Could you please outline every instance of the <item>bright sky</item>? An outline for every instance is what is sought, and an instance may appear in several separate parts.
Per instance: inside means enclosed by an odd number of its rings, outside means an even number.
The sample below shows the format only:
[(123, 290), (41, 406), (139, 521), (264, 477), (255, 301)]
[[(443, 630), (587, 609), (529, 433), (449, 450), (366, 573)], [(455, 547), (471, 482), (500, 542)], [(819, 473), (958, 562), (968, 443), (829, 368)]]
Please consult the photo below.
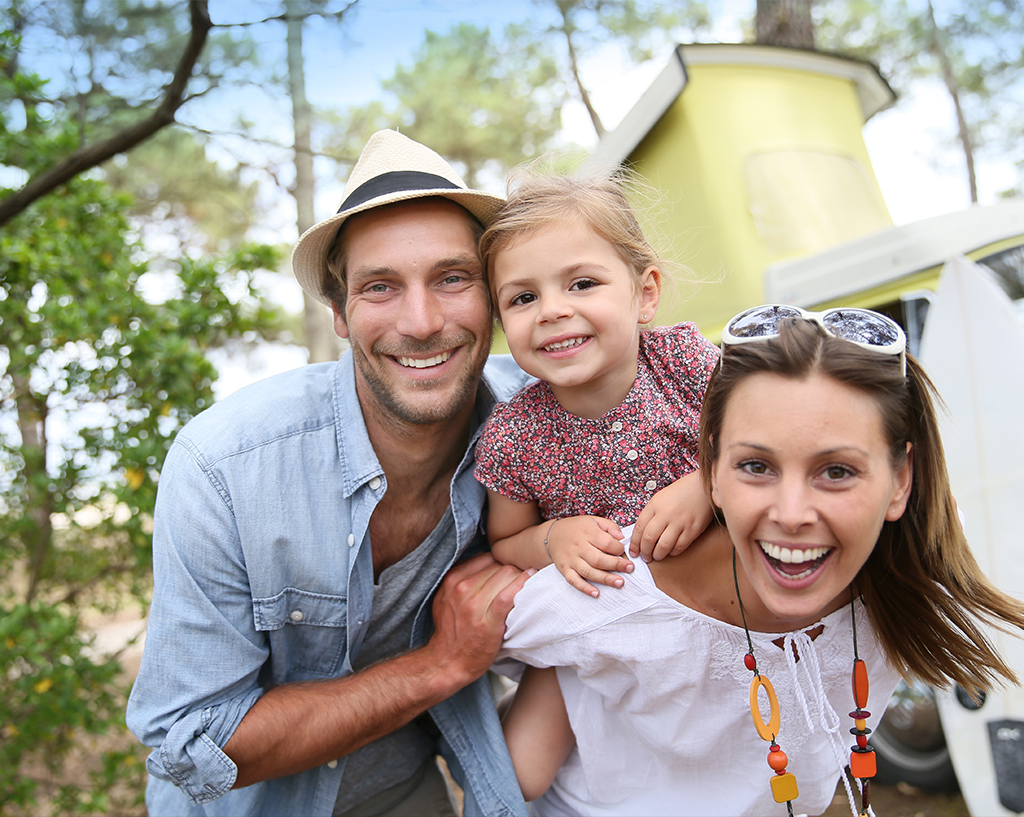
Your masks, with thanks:
[[(471, 0), (361, 0), (341, 34), (334, 28), (309, 32), (307, 71), (310, 98), (317, 104), (338, 106), (359, 103), (380, 95), (379, 82), (391, 75), (397, 62), (409, 64), (427, 29), (443, 32), (462, 20), (499, 29), (509, 22), (520, 21), (540, 12), (529, 0), (504, 0), (500, 3)], [(899, 98), (894, 108), (876, 115), (866, 126), (864, 134), (879, 182), (895, 223), (902, 224), (968, 207), (969, 195), (962, 156), (954, 144), (955, 122), (950, 102), (939, 82), (918, 85), (912, 98)], [(668, 61), (669, 50), (647, 65), (628, 71), (616, 53), (604, 53), (583, 63), (583, 75), (606, 126), (614, 128)], [(753, 17), (755, 0), (721, 0), (713, 4), (718, 24), (715, 34), (720, 41), (741, 41), (740, 20)], [(997, 192), (1014, 183), (1013, 166), (981, 163), (978, 169), (981, 204), (994, 203)], [(572, 103), (563, 110), (563, 122), (568, 136), (583, 145), (594, 145), (595, 138), (581, 103)], [(341, 180), (319, 179), (325, 213), (333, 211), (341, 197)]]
[[(361, 0), (343, 27), (307, 24), (305, 38), (308, 95), (315, 106), (336, 107), (362, 103), (381, 95), (380, 82), (391, 76), (397, 63), (409, 64), (427, 29), (443, 33), (462, 20), (499, 30), (509, 22), (521, 21), (540, 12), (530, 0)], [(951, 105), (939, 81), (917, 85), (914, 96), (899, 99), (894, 107), (877, 114), (865, 127), (864, 136), (883, 195), (896, 224), (904, 224), (967, 208), (970, 202), (962, 155), (954, 145), (955, 121)], [(607, 128), (615, 127), (671, 57), (667, 47), (665, 53), (646, 65), (630, 70), (613, 49), (586, 60), (581, 71)], [(741, 20), (752, 19), (756, 0), (715, 0), (716, 39), (725, 42), (742, 41)], [(1014, 167), (980, 162), (977, 167), (981, 204), (994, 204), (998, 191), (1014, 184)], [(568, 138), (586, 147), (597, 143), (582, 104), (572, 102), (563, 109), (563, 122)], [(343, 193), (343, 179), (332, 178), (326, 166), (318, 175), (317, 218), (334, 213)], [(214, 21), (226, 23), (228, 13), (239, 14), (238, 19), (253, 19), (250, 4), (235, 0), (213, 4)], [(290, 282), (281, 281), (273, 296), (292, 309), (299, 309), (300, 290)], [(279, 28), (267, 44), (264, 59), (274, 59), (276, 50), (282, 48)], [(282, 99), (280, 121), (290, 123), (290, 110)], [(259, 371), (241, 375), (242, 381), (269, 373), (257, 364)], [(284, 219), (279, 236), (295, 228)], [(234, 389), (223, 381), (221, 394)]]

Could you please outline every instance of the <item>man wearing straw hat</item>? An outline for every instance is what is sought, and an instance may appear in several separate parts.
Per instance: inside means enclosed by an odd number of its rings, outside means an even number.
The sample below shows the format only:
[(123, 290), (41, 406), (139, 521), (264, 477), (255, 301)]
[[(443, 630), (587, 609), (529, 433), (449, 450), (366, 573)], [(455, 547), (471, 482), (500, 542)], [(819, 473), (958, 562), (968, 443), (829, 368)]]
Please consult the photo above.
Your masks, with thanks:
[(435, 758), (440, 750), (465, 791), (464, 814), (526, 814), (484, 675), (500, 645), (506, 615), (527, 575), (480, 552), (483, 490), (473, 477), (473, 451), (480, 427), (496, 401), (507, 399), (525, 380), (507, 357), (488, 360), (492, 320), (476, 244), (502, 199), (469, 189), (441, 156), (392, 130), (373, 135), (350, 175), (340, 212), (306, 231), (293, 251), (293, 269), (302, 287), (334, 310), (336, 330), (351, 346), (339, 362), (306, 366), (243, 389), (196, 417), (177, 437), (163, 466), (154, 525), (154, 593), (142, 666), (128, 705), (128, 724), (152, 748), (147, 804), (151, 817), (186, 815), (451, 815), (455, 813)]

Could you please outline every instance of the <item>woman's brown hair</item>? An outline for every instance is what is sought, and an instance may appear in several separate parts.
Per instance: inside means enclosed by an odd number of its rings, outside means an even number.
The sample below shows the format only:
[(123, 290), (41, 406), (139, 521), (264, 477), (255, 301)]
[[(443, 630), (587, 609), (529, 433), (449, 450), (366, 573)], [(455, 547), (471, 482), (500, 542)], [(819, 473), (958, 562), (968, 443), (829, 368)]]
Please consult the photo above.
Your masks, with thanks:
[(709, 382), (701, 418), (700, 461), (705, 488), (718, 453), (715, 446), (731, 394), (738, 384), (753, 374), (767, 372), (799, 380), (818, 373), (872, 396), (878, 406), (894, 469), (902, 464), (910, 442), (913, 453), (913, 482), (905, 511), (899, 520), (885, 522), (875, 547), (855, 581), (875, 629), (894, 668), (906, 677), (914, 676), (940, 687), (952, 681), (973, 692), (990, 688), (999, 677), (1017, 683), (1014, 672), (997, 653), (983, 630), (986, 622), (1006, 630), (1008, 625), (1024, 629), (1024, 604), (997, 589), (982, 572), (972, 554), (959, 519), (949, 482), (935, 408), (938, 398), (933, 385), (920, 365), (908, 355), (906, 377), (902, 374), (898, 358), (880, 355), (829, 335), (812, 320), (784, 321), (776, 339), (725, 347), (721, 364)]

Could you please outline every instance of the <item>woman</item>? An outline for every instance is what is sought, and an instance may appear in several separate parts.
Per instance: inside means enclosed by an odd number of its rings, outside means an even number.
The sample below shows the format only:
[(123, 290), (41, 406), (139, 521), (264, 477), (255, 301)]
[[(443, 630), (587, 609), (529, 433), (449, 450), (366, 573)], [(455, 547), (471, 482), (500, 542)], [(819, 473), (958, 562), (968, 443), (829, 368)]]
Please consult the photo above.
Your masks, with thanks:
[[(729, 532), (710, 530), (682, 554), (648, 565), (638, 560), (621, 590), (588, 600), (546, 568), (525, 584), (509, 617), (503, 656), (558, 671), (527, 671), (505, 723), (506, 737), (525, 793), (539, 815), (760, 814), (818, 813), (827, 808), (845, 765), (865, 781), (875, 772), (868, 738), (900, 676), (914, 675), (939, 686), (955, 682), (973, 691), (1014, 676), (978, 628), (981, 619), (1024, 628), (1024, 605), (1000, 593), (982, 575), (969, 551), (951, 495), (927, 375), (905, 353), (905, 338), (896, 323), (868, 310), (833, 310), (815, 315), (790, 307), (767, 306), (743, 312), (727, 324), (721, 363), (710, 381), (701, 419), (701, 476)], [(853, 812), (867, 811), (866, 794), (847, 790)], [(867, 711), (869, 684), (875, 715)]]

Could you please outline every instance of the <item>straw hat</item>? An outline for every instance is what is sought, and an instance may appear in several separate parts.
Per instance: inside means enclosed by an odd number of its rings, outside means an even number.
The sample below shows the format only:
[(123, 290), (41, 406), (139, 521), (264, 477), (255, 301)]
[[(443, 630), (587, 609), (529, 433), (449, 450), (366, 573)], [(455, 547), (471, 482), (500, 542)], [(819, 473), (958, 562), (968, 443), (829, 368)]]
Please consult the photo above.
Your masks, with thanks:
[(469, 189), (451, 166), (436, 152), (393, 130), (381, 130), (371, 136), (351, 172), (345, 188), (345, 196), (337, 214), (318, 223), (302, 234), (292, 251), (292, 267), (296, 278), (304, 290), (319, 301), (331, 305), (323, 287), (327, 273), (326, 258), (338, 229), (349, 216), (383, 205), (425, 197), (438, 196), (452, 200), (464, 207), (486, 227), (504, 201), (501, 197)]

